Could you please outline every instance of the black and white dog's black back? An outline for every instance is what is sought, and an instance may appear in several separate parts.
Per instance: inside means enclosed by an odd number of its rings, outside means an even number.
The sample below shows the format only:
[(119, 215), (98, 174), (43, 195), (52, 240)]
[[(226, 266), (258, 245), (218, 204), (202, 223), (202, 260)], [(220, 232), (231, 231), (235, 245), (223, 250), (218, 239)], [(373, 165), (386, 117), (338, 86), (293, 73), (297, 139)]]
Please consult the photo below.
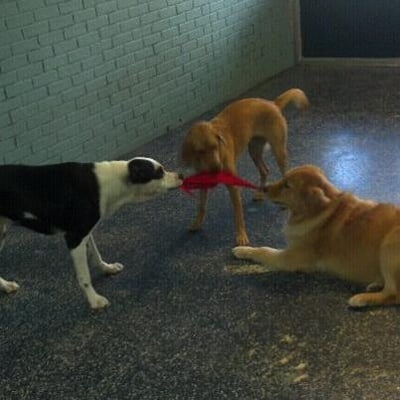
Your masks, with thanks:
[[(76, 270), (78, 281), (92, 308), (101, 308), (109, 304), (106, 298), (97, 294), (92, 285), (88, 265), (88, 260), (107, 274), (116, 274), (124, 268), (120, 263), (108, 264), (103, 261), (98, 251), (92, 235), (93, 230), (100, 219), (109, 215), (125, 204), (144, 201), (170, 189), (179, 187), (182, 182), (180, 174), (165, 171), (161, 164), (150, 158), (138, 157), (128, 161), (116, 161), (92, 163), (67, 163), (41, 166), (7, 165), (0, 166), (0, 251), (3, 246), (7, 228), (11, 223), (18, 224), (40, 233), (46, 234), (63, 233)], [(17, 282), (7, 281), (0, 277), (0, 288), (9, 294), (19, 288)]]

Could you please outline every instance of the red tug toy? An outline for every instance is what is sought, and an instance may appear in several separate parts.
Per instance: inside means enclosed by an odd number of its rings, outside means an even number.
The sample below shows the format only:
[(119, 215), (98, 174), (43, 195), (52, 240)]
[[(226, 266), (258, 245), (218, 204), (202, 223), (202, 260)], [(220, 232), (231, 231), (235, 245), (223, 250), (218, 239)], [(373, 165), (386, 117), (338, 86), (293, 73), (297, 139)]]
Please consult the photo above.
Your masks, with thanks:
[(238, 186), (246, 187), (252, 189), (259, 190), (259, 187), (245, 180), (234, 175), (227, 171), (223, 171), (216, 173), (211, 173), (203, 172), (184, 178), (182, 185), (180, 186), (181, 190), (187, 193), (192, 194), (192, 190), (197, 189), (209, 189), (214, 187), (219, 184)]

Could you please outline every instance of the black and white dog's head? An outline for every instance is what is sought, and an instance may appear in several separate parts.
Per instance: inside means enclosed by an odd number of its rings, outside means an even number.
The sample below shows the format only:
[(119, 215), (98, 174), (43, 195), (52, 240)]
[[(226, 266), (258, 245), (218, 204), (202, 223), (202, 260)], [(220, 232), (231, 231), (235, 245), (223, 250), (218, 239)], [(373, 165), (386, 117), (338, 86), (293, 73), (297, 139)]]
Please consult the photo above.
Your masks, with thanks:
[(101, 216), (109, 215), (125, 204), (141, 202), (152, 198), (171, 189), (177, 188), (181, 186), (183, 177), (179, 173), (166, 171), (160, 163), (150, 158), (142, 157), (136, 157), (128, 161), (115, 161), (100, 163), (96, 163), (95, 172), (100, 188), (100, 212)]
[(129, 183), (135, 186), (144, 197), (151, 196), (179, 187), (182, 183), (183, 176), (175, 172), (167, 172), (160, 163), (150, 158), (140, 157), (136, 157), (128, 161)]

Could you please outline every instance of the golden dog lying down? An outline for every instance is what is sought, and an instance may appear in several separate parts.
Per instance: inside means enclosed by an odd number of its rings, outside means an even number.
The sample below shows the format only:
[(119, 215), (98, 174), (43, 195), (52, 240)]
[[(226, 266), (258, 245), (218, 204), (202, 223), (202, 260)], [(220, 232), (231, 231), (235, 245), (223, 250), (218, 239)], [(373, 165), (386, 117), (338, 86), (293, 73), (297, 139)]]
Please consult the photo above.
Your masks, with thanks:
[[(367, 291), (349, 298), (349, 305), (353, 307), (373, 306), (400, 303), (400, 209), (391, 204), (383, 204), (361, 199), (347, 192), (342, 192), (329, 182), (320, 169), (310, 164), (290, 169), (281, 180), (264, 188), (269, 199), (288, 208), (289, 218), (285, 231), (289, 247), (283, 250), (266, 247), (257, 248), (241, 246), (233, 248), (234, 255), (241, 259), (249, 259), (261, 265), (227, 267), (228, 272), (234, 274), (245, 274), (264, 273), (273, 270), (310, 272), (315, 271), (325, 271), (340, 278), (367, 285)], [(379, 287), (379, 291), (371, 292), (372, 287)]]

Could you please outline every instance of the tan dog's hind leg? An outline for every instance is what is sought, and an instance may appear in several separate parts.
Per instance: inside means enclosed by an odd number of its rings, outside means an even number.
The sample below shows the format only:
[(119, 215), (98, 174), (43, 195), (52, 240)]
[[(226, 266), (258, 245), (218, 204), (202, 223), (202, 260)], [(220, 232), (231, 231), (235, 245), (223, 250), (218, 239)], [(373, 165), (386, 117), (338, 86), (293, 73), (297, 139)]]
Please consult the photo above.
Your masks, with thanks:
[(368, 292), (358, 294), (350, 298), (348, 302), (351, 307), (357, 307), (372, 306), (387, 305), (400, 304), (400, 295), (399, 291), (400, 285), (400, 226), (389, 233), (381, 246), (380, 253), (380, 263), (381, 271), (384, 283), (382, 291), (376, 292)]
[(236, 245), (243, 246), (249, 244), (249, 240), (246, 232), (244, 218), (242, 203), (240, 191), (239, 189), (233, 186), (227, 186), (231, 199), (233, 207), (234, 216), (236, 233)]
[(200, 194), (198, 212), (196, 217), (192, 224), (188, 227), (189, 231), (194, 232), (200, 229), (201, 226), (204, 220), (206, 211), (207, 199), (208, 191), (206, 190), (200, 190)]
[(288, 166), (287, 157), (287, 124), (285, 119), (282, 117), (274, 122), (273, 128), (273, 133), (269, 141), (273, 153), (279, 168), (282, 175), (286, 172)]
[(272, 148), (274, 154), (278, 164), (282, 176), (284, 175), (287, 169), (287, 152), (285, 148), (284, 149), (278, 148)]
[[(259, 172), (260, 176), (260, 189), (266, 185), (267, 177), (269, 173), (269, 169), (265, 162), (263, 158), (264, 148), (266, 144), (266, 140), (260, 137), (253, 137), (249, 143), (248, 147), (249, 153), (253, 161)], [(265, 196), (264, 192), (261, 190), (259, 190), (254, 193), (253, 200), (260, 201), (264, 200)]]

